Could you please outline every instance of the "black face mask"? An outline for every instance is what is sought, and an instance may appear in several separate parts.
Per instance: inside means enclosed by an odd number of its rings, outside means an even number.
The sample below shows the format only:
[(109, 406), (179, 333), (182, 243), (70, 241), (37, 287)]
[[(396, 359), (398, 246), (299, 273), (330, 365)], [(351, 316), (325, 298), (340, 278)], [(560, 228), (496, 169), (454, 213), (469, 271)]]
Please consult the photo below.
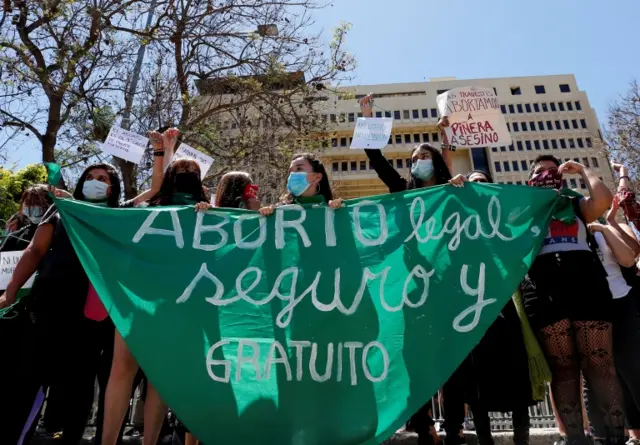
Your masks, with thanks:
[(198, 172), (181, 172), (176, 175), (175, 182), (175, 191), (181, 193), (185, 193), (190, 194), (196, 196), (200, 196), (202, 192), (202, 185), (200, 175)]

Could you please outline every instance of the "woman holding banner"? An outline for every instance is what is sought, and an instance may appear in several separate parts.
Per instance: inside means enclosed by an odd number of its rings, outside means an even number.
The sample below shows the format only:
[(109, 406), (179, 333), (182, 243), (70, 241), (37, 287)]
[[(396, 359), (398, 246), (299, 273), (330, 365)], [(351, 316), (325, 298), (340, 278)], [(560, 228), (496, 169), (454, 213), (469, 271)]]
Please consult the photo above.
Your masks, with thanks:
[(587, 224), (592, 223), (609, 208), (612, 198), (611, 193), (597, 175), (579, 163), (570, 161), (562, 164), (554, 156), (544, 155), (537, 158), (531, 167), (529, 185), (561, 190), (563, 174), (580, 174), (589, 188), (589, 197), (564, 196), (557, 207), (542, 246), (524, 282), (523, 293), (527, 314), (539, 337), (553, 376), (551, 385), (558, 412), (566, 431), (562, 442), (568, 444), (587, 444), (583, 427), (580, 381), (580, 371), (584, 376), (587, 384), (597, 400), (593, 407), (603, 414), (608, 444), (624, 442), (624, 416), (622, 392), (615, 371), (613, 356), (612, 297), (607, 280), (607, 274), (597, 254), (595, 245), (587, 230)]

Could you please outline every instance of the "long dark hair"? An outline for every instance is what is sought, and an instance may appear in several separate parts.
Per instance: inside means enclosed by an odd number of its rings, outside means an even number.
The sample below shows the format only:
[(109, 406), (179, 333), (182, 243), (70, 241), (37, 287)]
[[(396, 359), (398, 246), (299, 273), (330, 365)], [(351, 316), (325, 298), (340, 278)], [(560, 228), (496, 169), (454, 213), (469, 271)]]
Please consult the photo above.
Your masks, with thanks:
[[(195, 161), (188, 159), (178, 159), (172, 162), (165, 173), (160, 190), (156, 196), (149, 200), (149, 206), (167, 206), (172, 205), (175, 190), (176, 174), (177, 168), (181, 163), (188, 162), (193, 162), (197, 167), (198, 176), (201, 173), (199, 164)], [(193, 199), (197, 202), (207, 201), (203, 187), (201, 187), (198, 195), (193, 196)]]
[[(434, 171), (434, 175), (436, 180), (436, 185), (443, 185), (448, 183), (452, 176), (446, 163), (440, 151), (428, 143), (424, 143), (412, 149), (411, 157), (416, 150), (425, 150), (431, 153)], [(409, 190), (424, 187), (424, 181), (411, 173), (407, 182), (407, 189)]]
[(215, 204), (217, 207), (234, 208), (239, 208), (244, 201), (243, 196), (246, 186), (252, 183), (251, 176), (245, 172), (237, 172), (235, 171), (226, 173), (221, 179), (217, 187), (215, 198)]
[(87, 167), (81, 175), (76, 185), (73, 195), (74, 199), (83, 201), (87, 201), (83, 193), (83, 187), (89, 173), (93, 170), (98, 169), (102, 169), (106, 171), (110, 179), (111, 187), (107, 202), (108, 207), (116, 208), (119, 207), (119, 203), (121, 192), (120, 178), (115, 167), (110, 164), (104, 163), (98, 163)]
[(489, 172), (486, 171), (481, 169), (477, 169), (471, 171), (464, 176), (468, 179), (475, 173), (482, 174), (487, 179), (488, 183), (494, 183), (493, 179)]
[[(292, 162), (298, 159), (303, 158), (311, 164), (313, 173), (322, 173), (322, 178), (319, 183), (318, 188), (318, 194), (322, 195), (327, 203), (333, 199), (333, 195), (324, 164), (313, 154), (309, 153), (301, 153), (293, 156), (292, 158)], [(280, 199), (280, 204), (290, 204), (294, 202), (295, 198), (292, 193), (287, 191)]]

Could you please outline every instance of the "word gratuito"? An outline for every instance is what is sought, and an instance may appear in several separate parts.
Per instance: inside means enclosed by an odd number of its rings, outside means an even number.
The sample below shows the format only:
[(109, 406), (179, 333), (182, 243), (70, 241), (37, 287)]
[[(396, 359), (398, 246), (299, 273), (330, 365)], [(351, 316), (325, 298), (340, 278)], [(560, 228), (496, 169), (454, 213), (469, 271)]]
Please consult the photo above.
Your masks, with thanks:
[[(265, 343), (246, 338), (227, 338), (219, 341), (209, 348), (206, 359), (206, 368), (211, 379), (218, 382), (228, 383), (231, 379), (232, 368), (235, 364), (234, 378), (236, 382), (251, 380), (255, 381), (270, 380), (277, 364), (282, 365), (287, 381), (301, 381), (305, 377), (305, 367), (314, 382), (325, 382), (331, 380), (339, 382), (349, 379), (350, 385), (354, 386), (358, 384), (358, 367), (366, 379), (372, 382), (381, 382), (387, 377), (390, 363), (389, 355), (382, 343), (375, 341), (364, 344), (360, 342), (345, 342), (331, 343), (321, 346), (314, 342), (290, 340), (284, 347), (279, 341), (270, 342), (267, 354), (261, 354), (261, 346)], [(326, 359), (323, 367), (317, 364), (319, 347), (326, 348)], [(225, 357), (233, 357), (233, 359), (217, 359), (213, 356), (220, 349)], [(371, 362), (378, 364), (372, 369)], [(304, 366), (305, 358), (308, 366)], [(249, 375), (243, 375), (243, 371)]]
[[(432, 240), (438, 240), (448, 234), (451, 238), (447, 246), (452, 252), (458, 248), (463, 236), (469, 240), (498, 238), (505, 242), (514, 239), (502, 233), (500, 224), (502, 212), (499, 199), (493, 195), (490, 199), (487, 210), (488, 228), (483, 225), (479, 214), (471, 213), (464, 218), (459, 212), (452, 212), (443, 223), (432, 216), (425, 221), (425, 206), (423, 198), (418, 196), (412, 200), (409, 213), (413, 231), (408, 240), (415, 237), (419, 243), (426, 243)], [(198, 212), (193, 233), (192, 249), (207, 251), (216, 251), (230, 244), (239, 249), (253, 250), (261, 248), (267, 241), (267, 221), (265, 217), (251, 214), (243, 215), (233, 222), (225, 213), (212, 211), (210, 212)], [(355, 239), (361, 246), (372, 247), (383, 245), (389, 239), (389, 233), (385, 208), (381, 204), (368, 200), (363, 200), (350, 207)], [(132, 239), (132, 243), (138, 243), (146, 236), (163, 236), (173, 238), (177, 248), (181, 249), (185, 248), (183, 230), (177, 210), (169, 209), (168, 211), (156, 210), (150, 213)], [(274, 237), (276, 249), (283, 249), (285, 245), (285, 230), (295, 230), (303, 246), (308, 249), (312, 244), (304, 225), (308, 212), (300, 205), (289, 205), (276, 209), (274, 217)], [(325, 246), (334, 248), (338, 242), (335, 229), (335, 210), (325, 206), (324, 211)], [(366, 211), (377, 220), (378, 233), (373, 235), (364, 233), (360, 216)], [(158, 216), (170, 214), (172, 229), (163, 229), (152, 227)], [(203, 238), (205, 234), (215, 234), (215, 242), (204, 243)], [(245, 226), (248, 219), (253, 223), (249, 232), (245, 234)], [(205, 225), (205, 218), (216, 221)]]

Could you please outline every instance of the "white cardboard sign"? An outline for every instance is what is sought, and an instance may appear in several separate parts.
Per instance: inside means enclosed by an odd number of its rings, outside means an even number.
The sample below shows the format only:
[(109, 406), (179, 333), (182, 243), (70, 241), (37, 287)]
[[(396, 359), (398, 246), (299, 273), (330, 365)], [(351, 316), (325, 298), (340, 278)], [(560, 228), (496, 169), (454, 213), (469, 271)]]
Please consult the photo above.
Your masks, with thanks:
[(391, 134), (393, 122), (393, 118), (358, 118), (356, 124), (354, 131), (353, 138), (350, 149), (383, 149), (388, 143), (389, 138)]
[(440, 115), (448, 117), (449, 125), (445, 130), (450, 145), (461, 147), (509, 146), (512, 142), (497, 96), (492, 88), (476, 87), (463, 87), (450, 90), (437, 96), (437, 104)]
[(136, 164), (140, 162), (148, 143), (148, 138), (118, 127), (112, 127), (106, 140), (102, 145), (102, 151), (110, 154), (114, 156)]
[(203, 179), (215, 160), (207, 155), (194, 148), (183, 143), (181, 143), (176, 152), (173, 159), (181, 158), (185, 158), (194, 160), (198, 162), (200, 166), (201, 172), (201, 178)]
[[(6, 289), (17, 264), (24, 253), (23, 251), (0, 252), (0, 289)], [(23, 287), (23, 289), (31, 288), (35, 277), (35, 273), (28, 280)]]

